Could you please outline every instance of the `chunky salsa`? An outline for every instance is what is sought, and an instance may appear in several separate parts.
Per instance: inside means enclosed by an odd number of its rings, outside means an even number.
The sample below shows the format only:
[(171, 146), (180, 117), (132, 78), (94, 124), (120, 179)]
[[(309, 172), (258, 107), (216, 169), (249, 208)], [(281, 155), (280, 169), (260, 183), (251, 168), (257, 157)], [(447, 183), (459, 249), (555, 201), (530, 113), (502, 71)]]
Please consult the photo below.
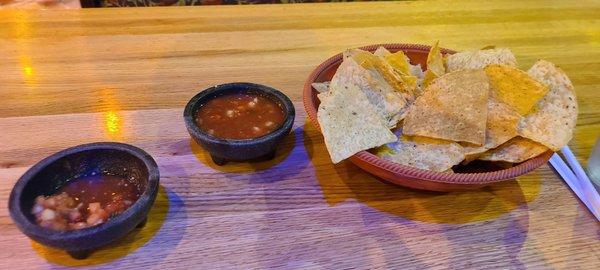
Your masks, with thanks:
[(282, 125), (285, 119), (285, 114), (280, 104), (268, 98), (258, 94), (246, 93), (236, 93), (217, 97), (208, 101), (199, 108), (196, 117), (196, 121), (199, 127), (205, 132), (216, 137), (226, 139), (250, 139), (263, 136), (275, 130)]
[(125, 178), (115, 176), (98, 174), (75, 179), (68, 182), (53, 195), (49, 196), (38, 196), (32, 209), (32, 214), (36, 217), (36, 221), (40, 226), (60, 231), (81, 229), (97, 225), (105, 222), (111, 217), (119, 214), (123, 212), (137, 200), (142, 192), (141, 186)]

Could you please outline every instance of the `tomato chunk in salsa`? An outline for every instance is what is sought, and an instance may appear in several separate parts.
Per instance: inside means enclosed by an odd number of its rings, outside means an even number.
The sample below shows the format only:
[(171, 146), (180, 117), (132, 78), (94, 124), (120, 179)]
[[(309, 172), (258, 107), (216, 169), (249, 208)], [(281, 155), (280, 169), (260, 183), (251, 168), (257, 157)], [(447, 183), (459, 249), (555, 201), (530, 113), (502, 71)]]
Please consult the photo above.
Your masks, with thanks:
[(41, 226), (47, 228), (61, 231), (81, 229), (98, 225), (105, 222), (112, 217), (123, 212), (133, 204), (139, 197), (142, 192), (141, 186), (125, 178), (108, 175), (101, 175), (97, 174), (71, 180), (62, 187), (58, 189), (56, 194), (49, 196), (38, 196), (32, 209), (32, 213), (36, 218), (37, 223)]
[(219, 96), (210, 100), (201, 106), (198, 111), (196, 117), (196, 121), (199, 127), (205, 132), (216, 137), (226, 139), (249, 139), (261, 137), (275, 130), (281, 126), (285, 119), (285, 114), (281, 106), (276, 102), (268, 98), (258, 94), (248, 93), (235, 93)]

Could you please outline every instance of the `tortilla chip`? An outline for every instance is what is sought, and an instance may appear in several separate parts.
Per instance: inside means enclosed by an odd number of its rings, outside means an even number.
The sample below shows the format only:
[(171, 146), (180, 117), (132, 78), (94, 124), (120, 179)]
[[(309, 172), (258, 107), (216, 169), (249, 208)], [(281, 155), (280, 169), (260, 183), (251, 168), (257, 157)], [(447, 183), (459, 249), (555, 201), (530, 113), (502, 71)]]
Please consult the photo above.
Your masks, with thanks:
[(396, 72), (407, 75), (410, 75), (410, 65), (408, 57), (401, 50), (395, 53), (390, 52), (384, 47), (379, 47), (373, 54), (385, 60), (393, 67)]
[(494, 148), (517, 136), (517, 126), (520, 119), (520, 115), (508, 105), (493, 98), (490, 98), (488, 102), (488, 112), (486, 134), (486, 141), (485, 146), (489, 148)]
[(437, 76), (432, 72), (428, 70), (427, 69), (424, 73), (424, 77), (421, 86), (423, 88), (425, 88), (431, 84), (438, 76)]
[(489, 78), (492, 90), (491, 95), (496, 97), (513, 108), (522, 115), (525, 115), (531, 112), (536, 103), (548, 92), (548, 87), (535, 80), (525, 72), (513, 67), (493, 64), (485, 67), (485, 71)]
[(460, 52), (448, 56), (446, 64), (447, 72), (450, 72), (463, 69), (481, 69), (492, 64), (497, 64), (515, 67), (517, 66), (516, 58), (510, 49), (502, 48), (494, 49), (496, 48), (486, 49), (485, 48), (481, 50)]
[[(414, 67), (410, 63), (408, 57), (401, 50), (395, 53), (390, 53), (387, 49), (383, 47), (379, 47), (373, 54), (377, 56), (389, 64), (400, 77), (401, 81), (409, 92), (414, 93), (418, 87), (418, 78), (412, 74)], [(414, 94), (412, 99), (414, 101)]]
[(499, 101), (492, 97), (490, 97), (488, 101), (488, 112), (486, 124), (486, 137), (484, 145), (479, 147), (465, 147), (465, 151), (466, 155), (465, 159), (467, 163), (477, 158), (482, 153), (490, 149), (495, 148), (518, 135), (517, 128), (521, 116), (509, 106), (504, 103)]
[(380, 57), (384, 57), (391, 54), (391, 52), (389, 50), (382, 46), (380, 46), (372, 53), (376, 56)]
[(427, 70), (431, 71), (432, 72), (437, 76), (441, 76), (446, 73), (445, 67), (444, 65), (443, 56), (439, 47), (439, 41), (435, 41), (437, 42), (432, 46), (428, 55), (427, 62)]
[(502, 161), (515, 163), (519, 163), (529, 159), (537, 156), (547, 151), (548, 148), (540, 144), (525, 138), (520, 137), (516, 137), (496, 148), (491, 150), (485, 153), (479, 157), (480, 160), (495, 161)]
[(529, 69), (528, 74), (539, 81), (549, 86), (550, 90), (540, 102), (536, 106), (534, 112), (524, 117), (519, 124), (519, 131), (520, 135), (540, 143), (555, 151), (559, 150), (566, 145), (571, 139), (576, 124), (578, 112), (578, 106), (573, 85), (565, 73), (553, 64), (544, 60), (539, 60)]
[(321, 82), (319, 83), (312, 83), (311, 85), (317, 92), (322, 93), (327, 92), (329, 90), (329, 86), (330, 82)]
[(439, 45), (439, 41), (436, 42), (431, 48), (427, 58), (427, 69), (424, 74), (423, 87), (427, 87), (433, 80), (441, 76), (447, 72), (444, 65), (444, 58), (440, 50)]
[(400, 128), (393, 132), (398, 136), (398, 140), (376, 149), (375, 154), (384, 159), (397, 163), (421, 169), (442, 172), (449, 170), (453, 166), (459, 163), (463, 160), (464, 156), (461, 146), (454, 142), (422, 137), (412, 137), (402, 136), (402, 129)]
[(416, 64), (418, 65), (411, 65), (410, 67), (411, 75), (417, 77), (417, 82), (418, 88), (422, 87), (422, 83), (424, 79), (425, 76), (420, 64)]
[(408, 107), (407, 101), (378, 75), (365, 69), (360, 66), (351, 58), (346, 58), (342, 63), (333, 77), (329, 88), (331, 92), (334, 89), (340, 89), (349, 84), (358, 85), (366, 96), (368, 100), (376, 109), (378, 113), (385, 121), (389, 128), (395, 127), (397, 122), (403, 118), (404, 114)]
[(442, 139), (446, 140), (466, 142), (480, 146), (484, 144), (485, 140), (486, 121), (488, 113), (489, 82), (483, 70), (463, 70), (446, 74), (434, 81), (415, 102), (409, 110), (405, 119), (404, 134)]
[[(403, 62), (405, 59), (408, 66), (408, 74), (405, 68), (396, 67), (395, 65), (388, 61), (388, 62), (398, 73), (398, 70), (402, 70), (402, 73), (414, 76), (419, 79), (423, 79), (424, 75), (420, 64), (414, 65), (410, 63), (410, 59), (405, 55), (403, 51), (399, 51), (394, 53), (392, 58), (400, 57), (398, 58), (404, 58)], [(374, 53), (374, 55), (385, 58), (386, 57), (392, 55), (392, 53), (388, 51), (385, 47), (379, 47)], [(405, 64), (399, 64), (399, 66), (403, 66)]]
[(333, 163), (337, 163), (363, 150), (371, 149), (396, 140), (396, 136), (389, 130), (386, 124), (378, 113), (376, 109), (368, 100), (365, 94), (357, 85), (351, 84), (347, 84), (343, 86), (340, 84), (332, 84), (330, 91), (319, 95), (321, 103), (318, 109), (317, 117), (323, 134), (326, 146)]
[(362, 67), (368, 70), (373, 73), (373, 76), (379, 76), (383, 78), (395, 91), (401, 93), (406, 100), (414, 100), (414, 90), (408, 88), (408, 86), (402, 83), (402, 79), (398, 73), (396, 73), (392, 66), (390, 66), (387, 62), (371, 53), (370, 52), (358, 49), (352, 49), (345, 52), (349, 57), (353, 59)]

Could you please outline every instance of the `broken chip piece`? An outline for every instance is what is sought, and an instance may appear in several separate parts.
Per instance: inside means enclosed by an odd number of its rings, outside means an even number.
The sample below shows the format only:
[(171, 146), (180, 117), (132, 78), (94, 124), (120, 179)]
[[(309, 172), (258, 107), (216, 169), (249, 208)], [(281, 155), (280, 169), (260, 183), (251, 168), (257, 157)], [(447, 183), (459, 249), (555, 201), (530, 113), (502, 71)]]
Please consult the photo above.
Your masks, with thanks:
[(531, 112), (536, 103), (548, 92), (548, 87), (535, 80), (525, 72), (513, 67), (493, 64), (495, 65), (488, 65), (484, 70), (489, 78), (492, 91), (491, 94), (499, 100), (504, 102), (513, 108), (522, 115), (526, 115)]
[(578, 106), (573, 85), (564, 72), (553, 64), (544, 60), (539, 60), (530, 68), (528, 72), (532, 77), (549, 86), (550, 90), (536, 106), (533, 112), (522, 119), (519, 124), (519, 134), (522, 136), (543, 144), (553, 150), (558, 151), (570, 141), (576, 124), (578, 112)]
[(448, 72), (464, 69), (481, 69), (492, 64), (496, 64), (515, 67), (518, 65), (515, 57), (511, 50), (506, 48), (495, 48), (491, 47), (487, 49), (484, 48), (480, 50), (472, 51), (458, 52), (447, 57), (446, 66)]

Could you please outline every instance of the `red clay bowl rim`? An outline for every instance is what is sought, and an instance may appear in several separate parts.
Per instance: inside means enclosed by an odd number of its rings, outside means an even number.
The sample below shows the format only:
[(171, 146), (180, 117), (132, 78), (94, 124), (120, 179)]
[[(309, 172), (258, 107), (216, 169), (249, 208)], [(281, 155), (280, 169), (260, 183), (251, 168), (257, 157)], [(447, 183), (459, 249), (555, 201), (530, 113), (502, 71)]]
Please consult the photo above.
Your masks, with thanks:
[[(430, 171), (411, 167), (396, 163), (380, 158), (373, 154), (367, 151), (362, 151), (350, 157), (350, 161), (354, 163), (361, 161), (372, 165), (382, 171), (387, 171), (393, 173), (398, 176), (410, 177), (435, 182), (451, 184), (486, 184), (498, 182), (516, 177), (527, 173), (534, 170), (547, 162), (554, 152), (549, 150), (541, 154), (518, 164), (510, 168), (496, 171), (480, 173), (450, 173)], [(311, 121), (317, 128), (320, 132), (320, 128), (317, 118), (317, 108), (315, 108), (316, 101), (313, 97), (313, 90), (311, 85), (321, 74), (326, 69), (342, 60), (342, 52), (331, 57), (315, 68), (309, 76), (304, 85), (303, 94), (303, 105)], [(431, 47), (427, 45), (416, 44), (412, 44), (390, 43), (392, 44), (377, 44), (360, 47), (360, 49), (367, 50), (372, 52), (382, 45), (389, 50), (422, 51), (424, 50), (429, 51)], [(452, 54), (456, 52), (449, 49), (441, 48), (442, 54)]]

